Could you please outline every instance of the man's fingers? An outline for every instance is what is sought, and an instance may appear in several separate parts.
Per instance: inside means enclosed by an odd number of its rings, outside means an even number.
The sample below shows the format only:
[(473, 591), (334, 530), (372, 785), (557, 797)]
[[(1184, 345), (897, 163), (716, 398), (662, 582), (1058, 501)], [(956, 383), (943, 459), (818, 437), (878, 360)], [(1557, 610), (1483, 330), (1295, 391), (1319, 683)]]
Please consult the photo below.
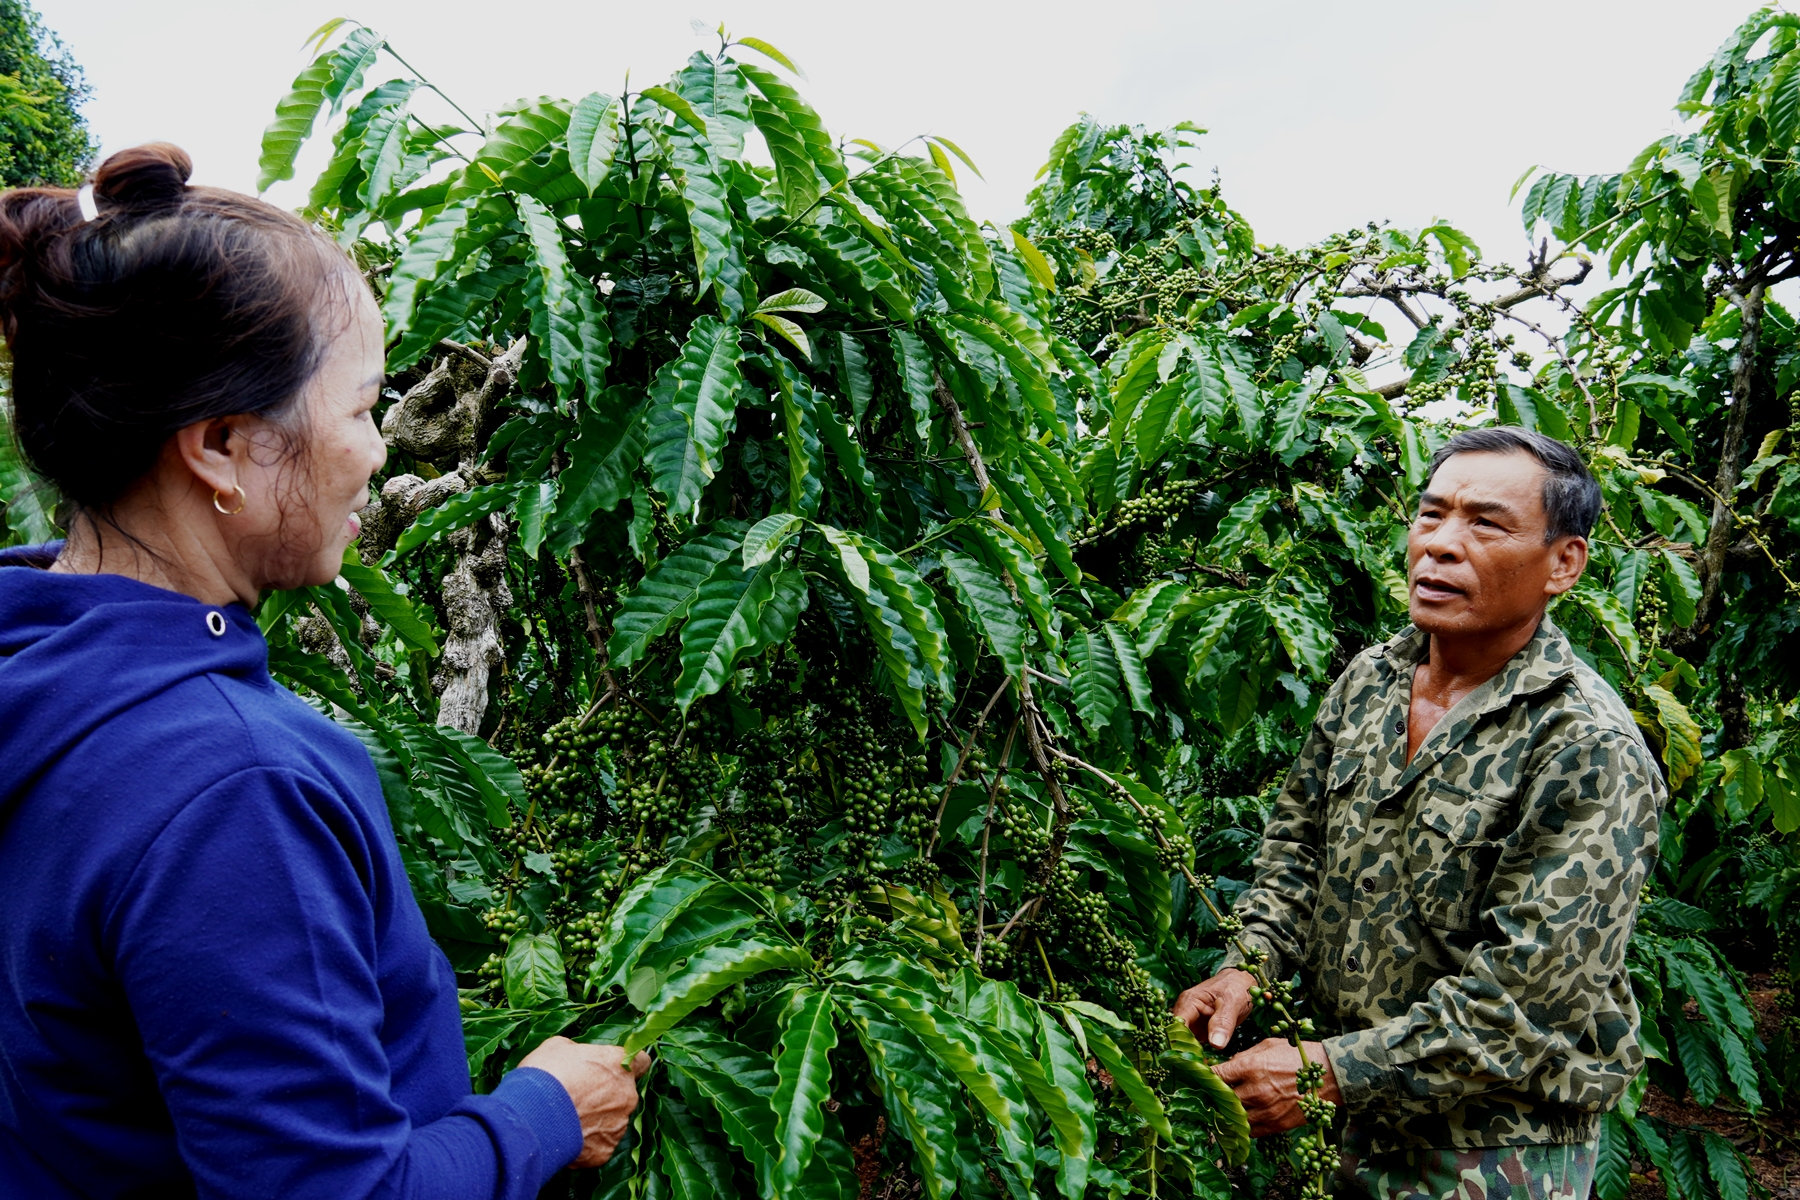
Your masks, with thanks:
[(649, 1068), (651, 1064), (651, 1060), (647, 1052), (639, 1051), (629, 1067), (634, 1079), (641, 1078)]
[(1227, 1045), (1237, 1026), (1243, 1018), (1248, 1007), (1247, 1000), (1236, 993), (1228, 993), (1216, 1005), (1207, 1026), (1209, 1039), (1214, 1048), (1222, 1048)]
[(1230, 1086), (1234, 1087), (1251, 1073), (1250, 1066), (1242, 1061), (1242, 1056), (1238, 1056), (1216, 1065), (1213, 1069), (1216, 1076)]
[(1213, 995), (1201, 985), (1181, 994), (1173, 1010), (1176, 1017), (1193, 1029), (1201, 1018), (1211, 1016), (1216, 1006)]

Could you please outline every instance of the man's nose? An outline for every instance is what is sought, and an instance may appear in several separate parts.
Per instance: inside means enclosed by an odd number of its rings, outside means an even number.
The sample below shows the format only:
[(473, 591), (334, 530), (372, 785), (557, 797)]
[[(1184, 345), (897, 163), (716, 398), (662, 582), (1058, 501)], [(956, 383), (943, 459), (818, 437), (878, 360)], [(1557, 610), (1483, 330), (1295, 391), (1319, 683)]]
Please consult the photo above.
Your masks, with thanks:
[(1427, 556), (1436, 561), (1458, 562), (1464, 555), (1463, 539), (1464, 533), (1463, 523), (1455, 520), (1444, 520), (1427, 534), (1423, 548)]

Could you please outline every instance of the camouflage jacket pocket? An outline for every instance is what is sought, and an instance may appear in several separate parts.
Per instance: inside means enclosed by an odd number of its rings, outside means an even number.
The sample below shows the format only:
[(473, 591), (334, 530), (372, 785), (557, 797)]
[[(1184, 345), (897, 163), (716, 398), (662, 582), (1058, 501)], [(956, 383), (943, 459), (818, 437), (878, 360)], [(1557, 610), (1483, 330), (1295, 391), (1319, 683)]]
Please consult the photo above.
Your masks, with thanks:
[(1435, 782), (1419, 806), (1408, 837), (1407, 867), (1419, 922), (1435, 928), (1455, 931), (1473, 929), (1485, 886), (1499, 856), (1511, 806), (1505, 799), (1469, 795)]

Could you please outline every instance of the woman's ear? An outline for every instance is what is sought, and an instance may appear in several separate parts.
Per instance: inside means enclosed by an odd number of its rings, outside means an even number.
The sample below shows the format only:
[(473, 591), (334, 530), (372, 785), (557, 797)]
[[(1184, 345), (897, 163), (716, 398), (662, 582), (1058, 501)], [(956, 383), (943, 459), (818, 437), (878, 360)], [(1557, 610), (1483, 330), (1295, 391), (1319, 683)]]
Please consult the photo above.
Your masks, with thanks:
[(194, 423), (177, 431), (174, 438), (175, 449), (182, 462), (203, 486), (220, 494), (231, 495), (240, 485), (242, 434), (233, 427), (231, 418), (222, 417)]
[(1560, 596), (1573, 588), (1583, 573), (1588, 561), (1588, 544), (1586, 538), (1570, 535), (1557, 539), (1549, 551), (1552, 559), (1550, 576), (1545, 587), (1546, 595), (1550, 597)]

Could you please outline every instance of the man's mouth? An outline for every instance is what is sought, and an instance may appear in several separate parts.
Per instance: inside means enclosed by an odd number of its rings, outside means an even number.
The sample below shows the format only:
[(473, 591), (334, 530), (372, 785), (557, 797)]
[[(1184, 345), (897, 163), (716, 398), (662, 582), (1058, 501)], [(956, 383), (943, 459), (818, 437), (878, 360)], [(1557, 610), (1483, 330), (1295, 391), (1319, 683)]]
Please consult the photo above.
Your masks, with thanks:
[(1429, 577), (1420, 577), (1414, 581), (1415, 592), (1421, 599), (1433, 601), (1449, 600), (1466, 594), (1465, 590), (1446, 581)]

